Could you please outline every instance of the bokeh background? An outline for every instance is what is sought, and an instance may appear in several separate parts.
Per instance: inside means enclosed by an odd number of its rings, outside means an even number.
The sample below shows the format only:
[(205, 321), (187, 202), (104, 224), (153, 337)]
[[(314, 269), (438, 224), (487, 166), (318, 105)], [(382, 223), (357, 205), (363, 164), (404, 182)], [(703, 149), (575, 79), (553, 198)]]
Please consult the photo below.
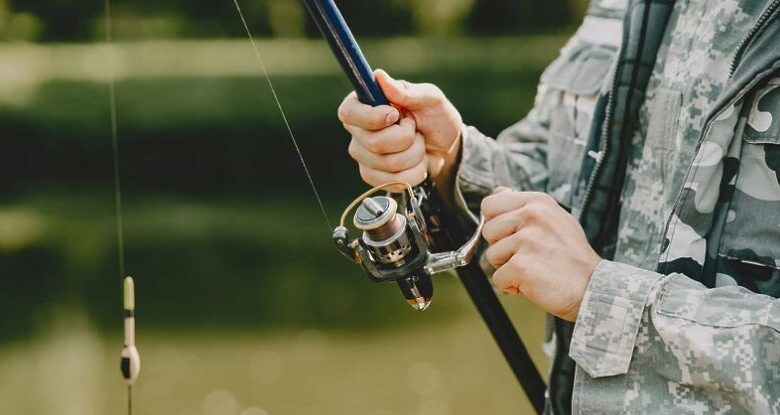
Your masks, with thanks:
[[(332, 248), (328, 226), (320, 213), (231, 0), (113, 0), (114, 44), (106, 45), (102, 0), (0, 0), (0, 347), (0, 414), (124, 414), (124, 386), (118, 370), (122, 317), (117, 254), (107, 80), (115, 67), (127, 270), (137, 278), (138, 343), (144, 368), (134, 391), (136, 414), (272, 415), (283, 414), (478, 414), (527, 413), (530, 406), (455, 277), (437, 276), (436, 294), (430, 311), (414, 313), (393, 286), (374, 285)], [(372, 64), (406, 80), (436, 82), (449, 96), (468, 122), (493, 135), (522, 116), (531, 106), (538, 74), (555, 55), (584, 11), (586, 0), (343, 0), (338, 2)], [(348, 138), (335, 117), (336, 107), (350, 89), (299, 0), (241, 0), (242, 5), (332, 221), (363, 186), (346, 151)], [(541, 352), (544, 315), (520, 298), (502, 298), (542, 370), (548, 365)]]

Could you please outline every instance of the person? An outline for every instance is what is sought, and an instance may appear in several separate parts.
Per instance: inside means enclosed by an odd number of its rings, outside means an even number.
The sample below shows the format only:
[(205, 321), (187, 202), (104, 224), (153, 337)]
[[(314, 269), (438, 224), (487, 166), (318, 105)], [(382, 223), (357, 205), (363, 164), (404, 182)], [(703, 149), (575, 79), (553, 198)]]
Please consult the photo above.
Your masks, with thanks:
[(554, 317), (549, 341), (554, 350), (546, 413), (761, 414), (780, 413), (780, 297), (780, 47), (780, 0), (592, 0), (582, 25), (541, 77), (533, 110), (493, 140), (463, 122), (456, 108), (435, 85), (397, 80), (381, 70), (374, 75), (393, 106), (369, 107), (348, 94), (337, 114), (352, 137), (348, 152), (358, 163), (361, 176), (370, 185), (399, 180), (417, 185), (429, 174), (452, 210), (481, 210), (487, 220), (482, 234), (489, 245), (483, 257), (494, 269), (492, 284), (513, 295), (524, 295)]

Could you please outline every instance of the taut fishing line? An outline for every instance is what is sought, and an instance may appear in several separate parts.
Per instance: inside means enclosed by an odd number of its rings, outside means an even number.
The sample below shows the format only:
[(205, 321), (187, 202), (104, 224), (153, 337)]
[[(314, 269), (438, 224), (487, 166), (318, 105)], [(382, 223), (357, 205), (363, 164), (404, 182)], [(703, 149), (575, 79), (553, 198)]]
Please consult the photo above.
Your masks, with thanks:
[[(126, 274), (125, 250), (119, 148), (116, 94), (116, 84), (112, 29), (111, 0), (104, 0), (104, 10), (105, 40), (109, 49), (108, 97), (113, 166), (113, 178), (118, 264), (118, 270), (123, 288), (124, 320), (124, 342), (121, 354), (121, 363), (120, 368), (127, 385), (127, 414), (132, 415), (133, 409), (132, 386), (140, 372), (140, 357), (135, 346), (135, 297), (134, 280)], [(282, 118), (287, 131), (329, 230), (332, 226), (325, 207), (292, 129), (260, 52), (237, 0), (233, 1), (243, 26), (248, 36), (256, 57)]]
[(329, 232), (332, 226), (321, 198), (296, 138), (291, 127), (266, 66), (262, 56), (240, 6), (238, 0), (232, 0), (255, 54), (257, 60), (271, 92), (295, 150), (323, 216), (327, 224)]
[[(125, 261), (124, 238), (122, 207), (121, 184), (119, 166), (119, 154), (118, 131), (117, 112), (115, 86), (115, 77), (114, 58), (113, 53), (109, 57), (108, 95), (110, 118), (110, 130), (112, 147), (113, 165), (113, 179), (116, 216), (116, 226), (117, 246), (119, 266), (119, 273), (120, 279), (125, 278)], [(111, 22), (111, 0), (104, 0), (105, 16), (105, 31), (106, 41), (112, 53), (113, 51), (113, 44)]]

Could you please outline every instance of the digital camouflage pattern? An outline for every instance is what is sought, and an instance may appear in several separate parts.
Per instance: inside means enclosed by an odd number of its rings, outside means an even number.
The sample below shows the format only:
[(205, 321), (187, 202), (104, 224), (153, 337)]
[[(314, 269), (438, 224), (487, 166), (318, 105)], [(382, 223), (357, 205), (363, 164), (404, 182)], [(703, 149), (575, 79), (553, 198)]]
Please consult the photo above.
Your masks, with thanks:
[(723, 0), (714, 2), (702, 0), (676, 3), (670, 17), (670, 28), (664, 36), (647, 90), (645, 103), (640, 107), (639, 128), (634, 132), (626, 184), (623, 190), (624, 207), (617, 237), (616, 261), (632, 264), (653, 270), (658, 262), (665, 224), (672, 210), (705, 123), (705, 118), (722, 91), (729, 77), (730, 61), (738, 44), (763, 10), (765, 2), (750, 0)]
[[(603, 0), (593, 1), (581, 27), (542, 76), (534, 108), (526, 117), (491, 140), (472, 127), (463, 130), (463, 156), (456, 185), (468, 208), (477, 209), (480, 200), (497, 186), (546, 191), (582, 220), (587, 234), (596, 236), (611, 219), (616, 225), (611, 238), (594, 245), (605, 258), (594, 273), (567, 351), (577, 364), (571, 408), (551, 404), (547, 412), (571, 413), (780, 414), (780, 206), (780, 11), (780, 1), (766, 0)], [(618, 185), (617, 213), (610, 216), (609, 187)], [(646, 51), (658, 49), (650, 65), (630, 65), (647, 59)], [(595, 190), (588, 188), (595, 171), (601, 177)], [(567, 352), (559, 343), (556, 362)], [(551, 373), (552, 386), (561, 374)], [(637, 47), (640, 36), (648, 47)], [(587, 222), (588, 216), (604, 219)]]
[(706, 288), (681, 274), (664, 275), (611, 261), (603, 261), (597, 269), (585, 298), (571, 347), (573, 357), (579, 365), (575, 383), (574, 414), (780, 414), (780, 346), (780, 302), (770, 297), (759, 295), (741, 287)]

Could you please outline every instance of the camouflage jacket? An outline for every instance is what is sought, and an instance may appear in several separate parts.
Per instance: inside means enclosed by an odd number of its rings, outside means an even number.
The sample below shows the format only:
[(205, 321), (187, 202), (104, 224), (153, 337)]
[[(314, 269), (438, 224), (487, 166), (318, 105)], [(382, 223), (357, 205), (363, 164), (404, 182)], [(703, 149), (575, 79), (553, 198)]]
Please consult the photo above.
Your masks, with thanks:
[(780, 199), (780, 0), (593, 0), (581, 27), (542, 76), (535, 105), (527, 116), (492, 140), (472, 127), (464, 128), (462, 160), (457, 179), (458, 200), (473, 210), (496, 185), (548, 192), (579, 218), (593, 246), (605, 259), (594, 272), (575, 326), (556, 321), (551, 339), (555, 350), (549, 393), (549, 413), (761, 413), (780, 413)]

